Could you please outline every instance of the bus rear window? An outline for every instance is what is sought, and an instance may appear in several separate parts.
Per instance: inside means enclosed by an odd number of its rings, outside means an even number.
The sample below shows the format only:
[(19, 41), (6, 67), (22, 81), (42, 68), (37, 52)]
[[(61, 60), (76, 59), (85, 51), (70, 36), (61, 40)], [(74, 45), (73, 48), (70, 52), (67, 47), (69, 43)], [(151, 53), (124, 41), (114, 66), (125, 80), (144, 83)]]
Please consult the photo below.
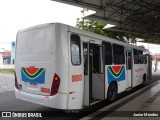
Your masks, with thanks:
[(44, 55), (49, 54), (49, 53), (53, 48), (53, 42), (54, 42), (52, 38), (52, 28), (50, 27), (43, 27), (45, 28), (40, 28), (28, 30), (23, 32), (20, 32), (17, 37), (17, 51), (16, 51), (18, 55)]
[(75, 34), (71, 34), (71, 61), (73, 65), (80, 65), (81, 63), (81, 55), (80, 42), (80, 37), (79, 36)]

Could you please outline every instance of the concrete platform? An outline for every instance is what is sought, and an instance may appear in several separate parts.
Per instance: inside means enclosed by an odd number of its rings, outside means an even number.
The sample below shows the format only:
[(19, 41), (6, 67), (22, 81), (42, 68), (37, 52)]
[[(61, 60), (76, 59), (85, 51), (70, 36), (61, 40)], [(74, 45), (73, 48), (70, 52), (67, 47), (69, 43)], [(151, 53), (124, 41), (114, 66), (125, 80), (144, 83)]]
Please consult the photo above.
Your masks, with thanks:
[(157, 81), (133, 93), (111, 104), (89, 115), (81, 119), (82, 120), (89, 120), (87, 119), (94, 120), (100, 120), (98, 119), (107, 120), (160, 120), (160, 80)]

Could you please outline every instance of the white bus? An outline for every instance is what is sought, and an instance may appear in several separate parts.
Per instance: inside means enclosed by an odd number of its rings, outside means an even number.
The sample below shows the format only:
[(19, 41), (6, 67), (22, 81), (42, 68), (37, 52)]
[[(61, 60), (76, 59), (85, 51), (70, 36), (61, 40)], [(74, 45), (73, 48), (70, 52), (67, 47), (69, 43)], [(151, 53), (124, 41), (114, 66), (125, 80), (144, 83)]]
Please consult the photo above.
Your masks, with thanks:
[(81, 109), (86, 106), (90, 106), (93, 101), (99, 100), (103, 100), (107, 99), (110, 101), (114, 101), (117, 95), (117, 94), (139, 85), (148, 80), (148, 58), (146, 54), (146, 50), (123, 42), (85, 31), (66, 25), (58, 23), (52, 23), (48, 24), (40, 25), (28, 28), (29, 29), (20, 30), (17, 35), (16, 49), (15, 70), (15, 92), (16, 98), (21, 100), (28, 101), (53, 108), (68, 110), (74, 110)]

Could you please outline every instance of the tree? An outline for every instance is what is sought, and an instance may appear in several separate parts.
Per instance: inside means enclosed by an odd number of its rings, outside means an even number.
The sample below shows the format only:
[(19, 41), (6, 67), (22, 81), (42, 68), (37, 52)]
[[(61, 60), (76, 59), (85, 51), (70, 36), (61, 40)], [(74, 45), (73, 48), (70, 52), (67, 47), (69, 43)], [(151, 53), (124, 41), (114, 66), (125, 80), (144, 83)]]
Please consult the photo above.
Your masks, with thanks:
[(145, 46), (141, 45), (137, 46), (144, 49), (145, 49)]
[[(76, 27), (84, 30), (99, 34), (105, 36), (115, 39), (119, 40), (124, 42), (131, 43), (135, 44), (135, 40), (136, 41), (134, 36), (132, 34), (121, 32), (114, 31), (110, 31), (105, 29), (102, 29), (108, 24), (101, 22), (99, 22), (95, 21), (82, 18), (77, 18), (77, 22)], [(80, 12), (83, 14), (83, 18), (85, 15), (88, 11), (87, 9), (84, 9)]]

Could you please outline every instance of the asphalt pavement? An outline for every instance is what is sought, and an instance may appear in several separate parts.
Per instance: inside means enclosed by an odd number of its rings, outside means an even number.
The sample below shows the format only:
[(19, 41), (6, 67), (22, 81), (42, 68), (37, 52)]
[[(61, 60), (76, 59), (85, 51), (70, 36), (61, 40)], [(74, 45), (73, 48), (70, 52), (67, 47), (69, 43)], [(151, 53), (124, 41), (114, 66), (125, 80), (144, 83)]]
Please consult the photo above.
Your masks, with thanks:
[[(105, 105), (107, 104), (101, 103), (100, 103), (92, 107), (89, 108), (91, 109), (86, 109), (84, 110), (80, 113), (73, 114), (71, 113), (67, 113), (64, 111), (51, 108), (46, 107), (32, 103), (19, 100), (18, 101), (15, 97), (14, 90), (14, 75), (10, 74), (0, 74), (0, 112), (5, 111), (32, 111), (38, 112), (47, 111), (51, 114), (58, 114), (58, 117), (50, 118), (42, 118), (43, 120), (58, 119), (66, 119), (68, 120), (79, 119), (89, 114), (93, 111), (93, 112)], [(155, 81), (160, 79), (160, 71), (158, 71), (153, 73), (153, 77), (152, 81)], [(22, 119), (22, 118), (4, 118), (0, 118), (0, 120), (22, 120)], [(36, 120), (36, 118), (31, 118), (28, 120)], [(28, 118), (23, 118), (23, 119), (26, 119)]]
[(14, 75), (12, 74), (0, 74), (0, 93), (8, 91), (14, 91)]

